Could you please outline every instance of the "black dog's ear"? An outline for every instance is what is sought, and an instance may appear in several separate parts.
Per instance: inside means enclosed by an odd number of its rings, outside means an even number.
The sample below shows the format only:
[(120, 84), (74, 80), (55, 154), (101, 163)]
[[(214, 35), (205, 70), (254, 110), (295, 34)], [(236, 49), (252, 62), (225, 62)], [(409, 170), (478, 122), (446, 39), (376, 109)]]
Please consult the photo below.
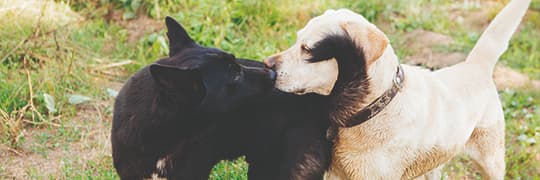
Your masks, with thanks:
[(195, 43), (190, 37), (186, 31), (176, 20), (169, 16), (165, 17), (167, 29), (168, 30), (167, 34), (169, 41), (169, 56), (171, 57), (177, 53), (181, 52), (184, 48), (189, 47), (195, 45)]
[(201, 92), (204, 88), (200, 72), (196, 69), (184, 69), (177, 67), (173, 66), (154, 63), (154, 64), (150, 65), (149, 69), (152, 76), (155, 81), (162, 87), (168, 90), (173, 91), (179, 91), (183, 93), (190, 93)]

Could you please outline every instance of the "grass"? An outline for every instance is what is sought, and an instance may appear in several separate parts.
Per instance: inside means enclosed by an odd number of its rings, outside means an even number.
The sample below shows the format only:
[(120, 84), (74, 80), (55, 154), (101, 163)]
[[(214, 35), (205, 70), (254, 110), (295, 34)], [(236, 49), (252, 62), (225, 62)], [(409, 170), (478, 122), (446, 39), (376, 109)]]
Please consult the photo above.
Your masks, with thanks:
[[(118, 179), (112, 164), (108, 135), (111, 119), (113, 98), (107, 89), (117, 89), (128, 76), (142, 67), (168, 54), (165, 32), (162, 28), (151, 30), (147, 23), (163, 25), (163, 17), (169, 15), (174, 17), (186, 27), (193, 38), (201, 44), (219, 48), (233, 53), (237, 56), (259, 60), (288, 47), (295, 41), (295, 34), (309, 19), (322, 13), (327, 9), (345, 7), (360, 13), (385, 31), (401, 58), (416, 53), (407, 47), (407, 42), (403, 42), (402, 36), (418, 28), (448, 35), (454, 39), (454, 43), (446, 47), (440, 47), (445, 51), (466, 53), (471, 49), (482, 31), (470, 29), (466, 21), (460, 22), (458, 16), (466, 19), (470, 13), (484, 10), (484, 6), (472, 5), (464, 1), (437, 0), (425, 1), (354, 1), (350, 0), (336, 1), (320, 0), (316, 1), (254, 0), (211, 1), (165, 0), (70, 0), (38, 1), (0, 0), (0, 78), (0, 157), (0, 179), (22, 178), (27, 179)], [(507, 124), (507, 179), (539, 179), (540, 154), (540, 91), (527, 89), (502, 90), (500, 96), (504, 106)], [(540, 79), (540, 0), (533, 0), (532, 8), (518, 33), (514, 37), (508, 50), (501, 59), (502, 63), (534, 79)], [(241, 158), (231, 162), (223, 162), (215, 166), (210, 179), (247, 179), (247, 163)], [(466, 156), (455, 159), (445, 167), (445, 172), (449, 178), (479, 178), (478, 173)], [(487, 18), (491, 18), (504, 4), (501, 0), (489, 6)], [(140, 21), (141, 17), (148, 17), (146, 21)]]

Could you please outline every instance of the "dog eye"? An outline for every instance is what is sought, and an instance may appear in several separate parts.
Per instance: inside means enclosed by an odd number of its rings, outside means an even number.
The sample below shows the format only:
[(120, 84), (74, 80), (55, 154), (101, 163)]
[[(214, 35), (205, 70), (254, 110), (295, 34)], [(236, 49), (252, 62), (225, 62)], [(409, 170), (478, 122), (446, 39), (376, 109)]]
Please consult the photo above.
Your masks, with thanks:
[(302, 51), (308, 53), (312, 52), (311, 51), (311, 50), (306, 44), (302, 44), (301, 47)]

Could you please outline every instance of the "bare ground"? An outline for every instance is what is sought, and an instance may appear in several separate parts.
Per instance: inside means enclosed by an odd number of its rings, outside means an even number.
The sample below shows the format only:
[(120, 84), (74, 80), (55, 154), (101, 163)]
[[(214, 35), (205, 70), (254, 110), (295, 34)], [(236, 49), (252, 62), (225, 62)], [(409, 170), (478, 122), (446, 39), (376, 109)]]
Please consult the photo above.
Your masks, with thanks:
[(128, 33), (128, 42), (133, 43), (137, 42), (140, 38), (149, 33), (156, 32), (164, 28), (164, 23), (160, 21), (155, 20), (143, 14), (138, 14), (135, 18), (127, 20), (123, 19), (122, 15), (124, 11), (114, 10), (108, 14), (108, 20), (111, 21), (118, 22), (122, 26), (127, 29)]
[[(403, 61), (408, 64), (415, 65), (421, 65), (428, 68), (437, 69), (449, 66), (464, 61), (466, 57), (466, 54), (458, 52), (442, 52), (435, 49), (451, 45), (454, 41), (450, 36), (423, 30), (415, 30), (403, 36), (410, 45), (406, 48), (414, 52), (413, 55), (404, 58)], [(540, 89), (540, 81), (528, 77), (527, 75), (500, 64), (496, 66), (493, 76), (495, 82), (499, 90), (510, 89)]]
[[(54, 129), (35, 129), (26, 133), (27, 140), (17, 152), (21, 154), (13, 153), (7, 158), (1, 159), (0, 163), (7, 167), (5, 177), (28, 179), (28, 173), (34, 169), (39, 176), (45, 176), (52, 175), (58, 177), (62, 177), (60, 173), (65, 160), (69, 159), (72, 160), (76, 157), (77, 164), (83, 164), (90, 160), (97, 160), (100, 158), (110, 156), (110, 145), (109, 136), (110, 118), (101, 121), (98, 117), (96, 110), (88, 109), (82, 111), (76, 115), (72, 121), (87, 121), (84, 123), (78, 122), (68, 123), (68, 128), (75, 128), (83, 123), (87, 127), (78, 127), (82, 130), (79, 138), (65, 146), (57, 147), (49, 149), (50, 144), (55, 142), (38, 142), (35, 137), (41, 134), (52, 134), (59, 133)], [(47, 152), (39, 152), (33, 149), (41, 147)]]
[[(110, 133), (111, 122), (112, 118), (110, 112), (113, 99), (105, 100), (77, 106), (77, 114), (71, 119), (64, 123), (64, 127), (51, 126), (46, 128), (37, 128), (24, 132), (25, 140), (19, 149), (13, 149), (6, 147), (0, 147), (0, 165), (0, 177), (11, 179), (33, 179), (37, 177), (63, 177), (73, 166), (80, 167), (77, 169), (86, 169), (90, 168), (88, 162), (100, 163), (104, 162), (109, 166), (111, 165), (107, 161), (111, 156)], [(116, 82), (111, 86), (109, 82), (108, 87), (118, 90), (122, 85)]]

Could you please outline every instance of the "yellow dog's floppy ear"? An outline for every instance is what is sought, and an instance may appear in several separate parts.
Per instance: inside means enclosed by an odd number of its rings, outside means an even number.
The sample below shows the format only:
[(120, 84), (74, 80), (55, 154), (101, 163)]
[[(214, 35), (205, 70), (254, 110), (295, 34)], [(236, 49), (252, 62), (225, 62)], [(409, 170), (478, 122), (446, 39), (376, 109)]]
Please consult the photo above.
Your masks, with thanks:
[(352, 38), (356, 41), (357, 45), (360, 45), (363, 49), (366, 60), (366, 64), (370, 65), (378, 59), (384, 52), (389, 43), (388, 38), (384, 34), (384, 33), (371, 24), (361, 25), (363, 24), (352, 22), (347, 22), (340, 25), (343, 30)]

